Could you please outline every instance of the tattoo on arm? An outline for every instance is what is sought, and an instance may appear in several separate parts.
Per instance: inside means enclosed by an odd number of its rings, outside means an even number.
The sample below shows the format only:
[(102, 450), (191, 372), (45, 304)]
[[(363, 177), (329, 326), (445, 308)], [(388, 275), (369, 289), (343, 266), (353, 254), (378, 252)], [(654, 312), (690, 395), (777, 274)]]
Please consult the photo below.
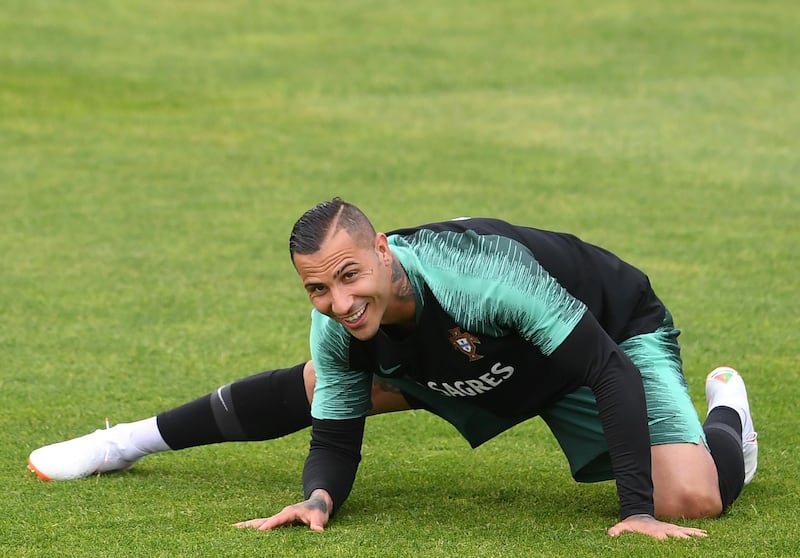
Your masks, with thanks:
[(373, 383), (376, 388), (384, 392), (395, 393), (400, 393), (401, 390), (397, 387), (389, 383), (376, 378), (374, 378)]

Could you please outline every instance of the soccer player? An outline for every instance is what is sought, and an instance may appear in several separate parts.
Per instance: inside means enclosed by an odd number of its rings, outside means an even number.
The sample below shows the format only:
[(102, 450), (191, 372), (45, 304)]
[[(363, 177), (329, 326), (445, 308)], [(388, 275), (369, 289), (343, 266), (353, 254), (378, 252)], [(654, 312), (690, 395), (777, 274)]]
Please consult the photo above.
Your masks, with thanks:
[[(301, 384), (302, 366), (235, 382), (189, 405), (206, 409), (205, 429), (216, 434), (203, 443), (261, 436), (265, 423), (288, 419), (283, 431), (307, 425), (308, 408), (285, 403), (315, 383), (311, 407), (311, 446), (302, 477), (306, 499), (270, 517), (241, 522), (238, 526), (265, 529), (300, 522), (320, 531), (349, 495), (359, 461), (365, 416), (370, 412), (416, 407), (427, 409), (452, 423), (474, 447), (512, 426), (537, 415), (544, 419), (566, 453), (574, 478), (579, 481), (616, 480), (621, 521), (609, 529), (611, 536), (630, 530), (659, 538), (701, 536), (706, 532), (661, 521), (654, 517), (717, 517), (737, 496), (756, 469), (757, 445), (744, 384), (736, 371), (726, 367), (712, 372), (705, 383), (710, 412), (702, 426), (687, 393), (672, 317), (654, 293), (645, 274), (608, 252), (569, 235), (510, 225), (493, 219), (464, 219), (380, 234), (358, 208), (337, 198), (309, 209), (296, 223), (290, 239), (291, 257), (313, 305), (311, 344), (313, 366), (305, 365), (306, 381)], [(270, 400), (283, 406), (232, 412), (239, 387), (275, 379)], [(160, 444), (145, 451), (184, 447), (188, 440), (170, 440), (168, 419), (188, 410), (185, 406), (135, 425), (162, 433)], [(372, 401), (374, 378), (401, 391)], [(37, 470), (37, 451), (44, 455), (97, 434), (34, 451), (29, 462)], [(280, 390), (289, 385), (293, 377), (292, 396), (281, 399)]]

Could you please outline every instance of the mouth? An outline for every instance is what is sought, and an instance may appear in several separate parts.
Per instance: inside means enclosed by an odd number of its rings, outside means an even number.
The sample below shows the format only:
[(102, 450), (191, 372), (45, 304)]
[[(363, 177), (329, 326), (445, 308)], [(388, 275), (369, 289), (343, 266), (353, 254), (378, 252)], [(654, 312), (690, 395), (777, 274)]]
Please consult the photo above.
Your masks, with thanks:
[(365, 305), (355, 312), (339, 320), (348, 327), (353, 328), (357, 327), (363, 324), (366, 320), (366, 315), (367, 305)]

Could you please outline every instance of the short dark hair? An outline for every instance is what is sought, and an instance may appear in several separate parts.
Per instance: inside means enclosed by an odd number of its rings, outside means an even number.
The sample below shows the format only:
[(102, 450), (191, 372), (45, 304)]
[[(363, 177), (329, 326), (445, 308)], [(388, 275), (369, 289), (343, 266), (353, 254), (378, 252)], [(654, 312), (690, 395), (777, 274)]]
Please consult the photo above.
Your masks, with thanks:
[(335, 198), (320, 203), (305, 212), (294, 225), (290, 235), (289, 244), (290, 255), (293, 259), (295, 254), (313, 254), (319, 250), (322, 243), (328, 235), (343, 228), (354, 238), (361, 242), (372, 241), (376, 233), (375, 229), (367, 217), (358, 207), (336, 196)]

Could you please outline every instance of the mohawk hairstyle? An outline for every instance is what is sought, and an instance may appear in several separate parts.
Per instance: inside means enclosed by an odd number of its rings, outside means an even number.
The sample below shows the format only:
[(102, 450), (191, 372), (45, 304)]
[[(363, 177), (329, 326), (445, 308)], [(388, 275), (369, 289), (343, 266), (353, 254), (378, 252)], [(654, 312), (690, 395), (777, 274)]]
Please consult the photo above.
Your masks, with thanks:
[(338, 197), (320, 203), (305, 212), (294, 225), (289, 238), (289, 251), (292, 258), (297, 254), (305, 255), (317, 252), (326, 238), (341, 229), (346, 230), (350, 236), (359, 243), (372, 241), (376, 233), (375, 229), (367, 217), (358, 207), (343, 200)]

